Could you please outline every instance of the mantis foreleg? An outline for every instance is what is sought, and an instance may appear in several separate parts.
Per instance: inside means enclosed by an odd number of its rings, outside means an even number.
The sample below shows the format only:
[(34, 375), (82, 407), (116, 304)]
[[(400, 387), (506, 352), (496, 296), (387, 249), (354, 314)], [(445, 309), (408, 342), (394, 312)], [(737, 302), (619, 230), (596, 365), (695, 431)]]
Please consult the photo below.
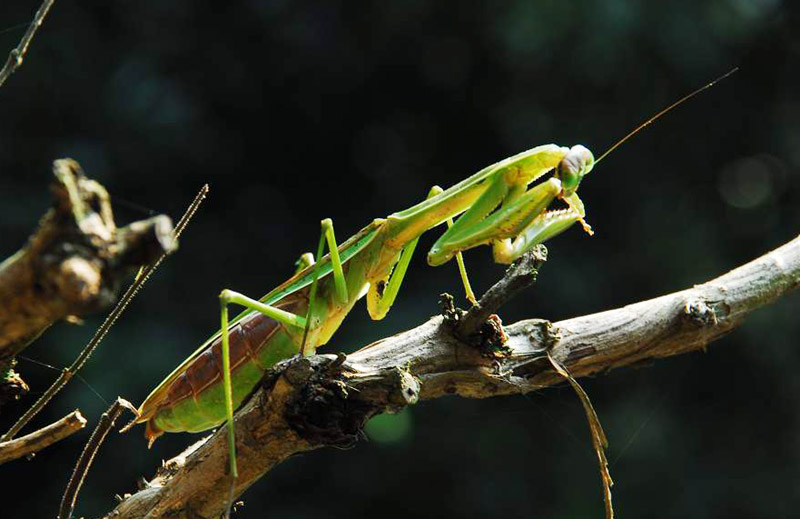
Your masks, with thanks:
[[(431, 264), (438, 265), (447, 261), (458, 252), (486, 243), (492, 243), (518, 236), (532, 224), (535, 220), (561, 192), (561, 182), (554, 178), (536, 186), (511, 200), (504, 200), (509, 191), (504, 179), (499, 175), (493, 184), (467, 212), (449, 229), (439, 238), (432, 248), (428, 257)], [(495, 260), (502, 263), (505, 258), (495, 255)], [(495, 212), (491, 212), (503, 202)]]
[(582, 202), (578, 197), (576, 193), (563, 199), (570, 206), (566, 209), (541, 213), (513, 239), (509, 238), (493, 241), (493, 256), (498, 263), (510, 264), (534, 245), (542, 243), (567, 229), (576, 222), (580, 222), (588, 234), (593, 234), (591, 228), (583, 219), (585, 215)]
[[(576, 222), (581, 222), (585, 230), (591, 234), (591, 230), (583, 220), (585, 214), (582, 202), (575, 192), (581, 179), (592, 167), (594, 160), (590, 151), (579, 145), (570, 149), (556, 165), (553, 177), (529, 189), (527, 185), (534, 176), (529, 174), (518, 164), (510, 164), (503, 169), (498, 169), (488, 181), (489, 185), (466, 212), (442, 235), (429, 252), (428, 260), (431, 265), (439, 265), (447, 261), (458, 252), (484, 244), (492, 244), (495, 261), (499, 263), (511, 263), (534, 245), (541, 243), (563, 231)], [(557, 197), (569, 206), (562, 210), (546, 210)]]

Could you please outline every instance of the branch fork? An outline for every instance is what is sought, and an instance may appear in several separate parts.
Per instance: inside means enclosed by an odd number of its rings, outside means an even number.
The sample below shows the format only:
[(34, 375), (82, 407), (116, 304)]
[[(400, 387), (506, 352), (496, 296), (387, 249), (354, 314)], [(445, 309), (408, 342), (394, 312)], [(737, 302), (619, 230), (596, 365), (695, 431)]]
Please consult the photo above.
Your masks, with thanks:
[[(122, 283), (141, 266), (176, 248), (170, 219), (163, 215), (135, 222), (125, 228), (117, 228), (113, 217), (109, 195), (101, 184), (86, 177), (78, 163), (69, 158), (54, 161), (53, 170), (56, 179), (51, 187), (55, 200), (53, 208), (43, 216), (35, 233), (31, 235), (26, 246), (0, 264), (0, 368), (10, 387), (24, 389), (11, 370), (13, 358), (57, 320), (65, 319), (76, 321), (80, 317), (106, 308), (115, 302)], [(8, 396), (15, 398), (19, 392)]]

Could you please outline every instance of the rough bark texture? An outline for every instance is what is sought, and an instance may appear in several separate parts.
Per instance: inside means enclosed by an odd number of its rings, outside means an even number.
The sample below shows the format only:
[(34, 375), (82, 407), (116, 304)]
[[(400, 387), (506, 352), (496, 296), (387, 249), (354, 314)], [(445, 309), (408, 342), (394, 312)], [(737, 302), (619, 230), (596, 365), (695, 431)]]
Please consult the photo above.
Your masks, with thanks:
[[(702, 348), (739, 325), (747, 314), (800, 286), (800, 236), (780, 248), (703, 285), (625, 307), (555, 323), (528, 319), (506, 327), (508, 356), (488, 355), (456, 338), (454, 319), (436, 317), (416, 328), (369, 345), (347, 358), (328, 355), (290, 359), (277, 366), (254, 396), (236, 415), (236, 434), (240, 475), (234, 493), (238, 496), (265, 473), (291, 455), (329, 445), (350, 445), (358, 440), (363, 423), (376, 413), (396, 411), (420, 398), (433, 399), (450, 393), (475, 398), (531, 392), (563, 381), (547, 361), (547, 351), (577, 377), (656, 358), (680, 354)], [(227, 451), (225, 430), (220, 430), (164, 464), (148, 487), (127, 498), (106, 517), (123, 518), (217, 518), (224, 510), (228, 501)]]
[(52, 324), (60, 319), (77, 317), (104, 309), (116, 301), (121, 284), (136, 269), (175, 247), (171, 222), (167, 216), (158, 216), (118, 229), (114, 222), (109, 196), (103, 186), (85, 176), (77, 163), (69, 158), (54, 161), (55, 181), (52, 186), (55, 199), (54, 207), (45, 214), (25, 247), (0, 264), (0, 394), (9, 399), (25, 389), (24, 382), (13, 373), (13, 358)]

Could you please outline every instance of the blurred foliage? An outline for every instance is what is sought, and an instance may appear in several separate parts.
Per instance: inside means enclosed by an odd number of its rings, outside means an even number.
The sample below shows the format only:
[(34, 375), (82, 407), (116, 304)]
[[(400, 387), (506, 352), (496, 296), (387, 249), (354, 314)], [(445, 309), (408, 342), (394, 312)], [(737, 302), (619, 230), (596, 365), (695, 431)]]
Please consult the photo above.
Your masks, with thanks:
[(408, 408), (396, 414), (382, 414), (374, 417), (365, 425), (365, 432), (369, 439), (378, 443), (390, 444), (408, 441), (411, 439), (413, 425), (412, 412)]
[[(558, 319), (619, 306), (705, 281), (796, 236), (800, 227), (800, 42), (798, 6), (776, 0), (725, 0), (656, 2), (611, 0), (434, 2), (421, 0), (294, 2), (282, 0), (123, 2), (57, 2), (22, 67), (0, 91), (0, 258), (20, 248), (49, 201), (50, 162), (71, 155), (110, 190), (123, 223), (153, 210), (178, 216), (202, 183), (211, 183), (211, 196), (187, 232), (180, 251), (168, 261), (87, 365), (82, 377), (108, 402), (118, 394), (137, 402), (212, 331), (218, 318), (216, 295), (225, 286), (258, 297), (290, 275), (295, 258), (316, 244), (320, 218), (332, 217), (342, 238), (372, 220), (420, 201), (433, 183), (447, 187), (493, 161), (545, 142), (582, 143), (598, 153), (671, 101), (738, 65), (740, 72), (659, 121), (599, 164), (580, 187), (596, 236), (573, 230), (553, 241), (538, 285), (502, 313), (506, 323), (528, 316)], [(798, 294), (764, 310), (705, 353), (666, 360), (644, 369), (623, 369), (584, 383), (608, 432), (617, 511), (624, 517), (789, 517), (800, 507), (800, 419)], [(246, 494), (241, 517), (584, 517), (601, 515), (600, 484), (581, 407), (569, 389), (558, 388), (525, 397), (470, 401), (448, 398), (412, 408), (414, 435), (406, 442), (365, 444), (348, 451), (325, 450), (287, 461)], [(391, 315), (374, 324), (359, 305), (331, 343), (329, 351), (347, 351), (416, 324), (436, 312), (439, 292), (460, 293), (454, 265), (431, 269), (419, 253)], [(111, 436), (88, 480), (77, 512), (94, 517), (114, 506), (113, 495), (135, 490), (135, 482), (196, 437), (170, 434), (148, 452), (140, 431)], [(3, 466), (4, 516), (52, 517), (87, 431), (24, 462)], [(80, 327), (56, 325), (27, 353), (36, 361), (65, 366), (91, 335), (97, 318)], [(85, 385), (75, 381), (43, 414), (37, 424), (52, 421), (78, 406), (94, 422), (107, 405)], [(39, 1), (7, 0), (0, 5), (0, 50), (14, 47)], [(502, 272), (485, 248), (466, 255), (476, 290), (486, 289)], [(43, 391), (56, 372), (23, 362), (20, 368), (35, 391)], [(29, 398), (0, 416), (3, 428), (32, 402)]]

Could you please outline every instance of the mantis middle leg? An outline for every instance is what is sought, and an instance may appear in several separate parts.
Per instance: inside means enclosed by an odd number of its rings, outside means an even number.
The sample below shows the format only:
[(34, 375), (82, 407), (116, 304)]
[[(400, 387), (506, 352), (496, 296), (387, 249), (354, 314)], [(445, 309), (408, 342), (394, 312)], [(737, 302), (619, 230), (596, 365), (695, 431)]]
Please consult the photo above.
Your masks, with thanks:
[[(305, 341), (308, 331), (311, 312), (316, 290), (319, 263), (316, 264), (314, 281), (309, 301), (309, 312), (305, 317), (288, 312), (274, 306), (268, 305), (239, 293), (226, 289), (220, 293), (221, 317), (221, 342), (223, 386), (226, 410), (226, 420), (228, 431), (230, 470), (231, 477), (235, 480), (238, 476), (235, 443), (235, 432), (233, 426), (233, 405), (230, 356), (228, 304), (237, 304), (261, 313), (285, 325), (304, 331), (303, 343), (300, 353), (305, 354)], [(318, 257), (322, 256), (324, 246), (326, 242), (329, 246), (337, 297), (345, 303), (348, 298), (347, 289), (333, 229), (333, 224), (329, 218), (321, 222), (322, 230), (318, 252)], [(305, 253), (298, 262), (299, 267), (310, 263), (314, 259)]]
[[(392, 270), (386, 274), (386, 278), (371, 285), (367, 295), (367, 304), (369, 313), (372, 319), (380, 320), (388, 313), (395, 300), (420, 237), (416, 236), (404, 247), (397, 262)], [(456, 254), (460, 275), (468, 300), (474, 305), (476, 301), (468, 278), (462, 255), (459, 251)], [(429, 199), (442, 193), (443, 189), (438, 186), (433, 186), (425, 199)], [(452, 219), (447, 219), (448, 226), (453, 225)]]

